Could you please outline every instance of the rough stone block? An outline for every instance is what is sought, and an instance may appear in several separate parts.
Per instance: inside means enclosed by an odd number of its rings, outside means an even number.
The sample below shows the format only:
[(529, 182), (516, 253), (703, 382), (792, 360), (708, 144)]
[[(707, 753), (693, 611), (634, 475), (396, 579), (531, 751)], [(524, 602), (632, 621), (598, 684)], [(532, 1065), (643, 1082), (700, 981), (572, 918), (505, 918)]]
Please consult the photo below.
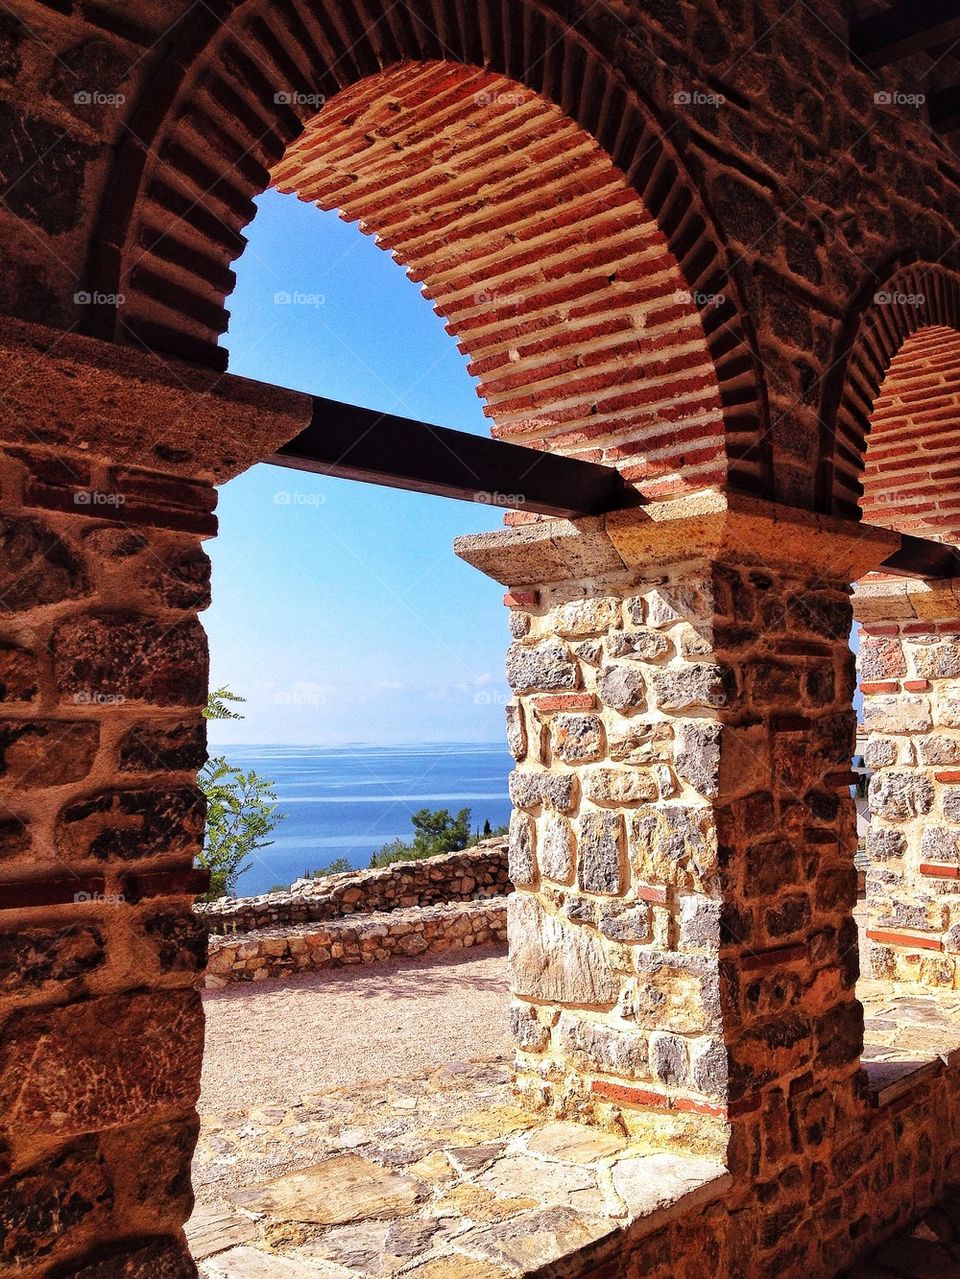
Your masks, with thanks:
[(0, 1112), (10, 1129), (26, 1128), (37, 1135), (65, 1137), (130, 1124), (168, 1108), (187, 1109), (194, 1105), (198, 1094), (203, 1043), (203, 1019), (199, 996), (194, 990), (110, 996), (20, 1016), (7, 1026), (0, 1079)]
[(929, 698), (903, 693), (892, 697), (884, 696), (868, 697), (864, 704), (864, 725), (867, 732), (890, 734), (911, 734), (928, 732), (933, 724)]
[(659, 794), (659, 785), (655, 774), (651, 770), (626, 767), (615, 768), (598, 767), (584, 770), (581, 775), (581, 783), (585, 796), (598, 805), (628, 805), (648, 802), (657, 798)]
[(84, 597), (90, 593), (89, 581), (80, 557), (52, 530), (37, 520), (7, 517), (0, 520), (0, 546), (3, 552), (0, 568), (0, 613), (18, 613), (28, 609)]
[(862, 680), (869, 681), (895, 679), (905, 675), (907, 670), (902, 643), (898, 637), (861, 636), (857, 664)]
[(83, 778), (91, 769), (99, 744), (99, 725), (91, 722), (72, 722), (53, 720), (0, 722), (0, 771), (6, 784), (28, 789), (62, 784)]
[(208, 932), (204, 920), (188, 908), (170, 906), (146, 917), (142, 923), (146, 937), (144, 944), (154, 947), (158, 966), (161, 972), (202, 972), (206, 964)]
[(507, 679), (514, 692), (536, 691), (556, 691), (576, 688), (578, 684), (578, 674), (576, 664), (571, 660), (566, 647), (556, 640), (546, 640), (534, 646), (512, 643), (508, 650), (506, 662)]
[(616, 1002), (620, 987), (619, 980), (611, 969), (602, 944), (595, 934), (585, 928), (567, 924), (547, 911), (533, 894), (519, 892), (508, 897), (508, 937), (513, 992), (520, 996), (561, 1004), (611, 1006)]
[(655, 630), (638, 630), (634, 631), (614, 631), (607, 638), (607, 650), (611, 658), (631, 659), (641, 661), (656, 661), (662, 659), (673, 651), (673, 646), (667, 637)]
[(905, 821), (931, 812), (934, 800), (933, 783), (924, 775), (907, 772), (885, 771), (874, 776), (871, 780), (869, 792), (870, 806), (873, 815), (891, 821)]
[(598, 926), (601, 933), (611, 940), (627, 944), (640, 944), (647, 943), (652, 940), (651, 917), (651, 910), (648, 904), (642, 902), (633, 906), (625, 907), (619, 904), (601, 905), (599, 913)]
[(47, 1160), (0, 1181), (0, 1261), (6, 1274), (13, 1275), (28, 1271), (36, 1263), (47, 1261), (65, 1246), (69, 1247), (71, 1232), (79, 1230), (109, 1232), (114, 1195), (107, 1166), (92, 1136), (80, 1140)]
[(661, 709), (679, 711), (697, 707), (714, 708), (726, 705), (727, 697), (722, 667), (712, 664), (701, 663), (678, 669), (653, 670), (650, 674), (651, 686), (656, 703)]
[(648, 1078), (648, 1056), (647, 1035), (622, 1030), (564, 1011), (559, 1020), (557, 1031), (559, 1045), (564, 1054), (581, 1067), (591, 1068), (633, 1079)]
[(60, 853), (73, 859), (120, 860), (127, 861), (164, 855), (196, 855), (203, 835), (205, 808), (204, 796), (195, 786), (186, 786), (167, 790), (134, 789), (100, 792), (88, 798), (69, 805), (61, 812), (57, 827), (57, 846)]
[(601, 719), (597, 715), (576, 713), (561, 713), (554, 716), (551, 722), (551, 737), (552, 749), (558, 758), (570, 763), (597, 760), (603, 753), (603, 727)]
[(673, 1086), (685, 1086), (689, 1081), (689, 1061), (686, 1042), (683, 1037), (667, 1032), (655, 1031), (650, 1034), (649, 1053), (653, 1076), (661, 1083)]
[(123, 702), (136, 702), (164, 706), (203, 707), (207, 694), (207, 646), (205, 633), (199, 622), (192, 618), (174, 624), (135, 614), (90, 615), (70, 619), (58, 626), (53, 639), (55, 674), (61, 700), (113, 698)]
[(604, 704), (618, 711), (624, 712), (643, 711), (647, 704), (646, 686), (641, 666), (616, 663), (602, 667), (597, 677), (597, 694)]
[(640, 879), (646, 882), (696, 887), (711, 870), (716, 862), (716, 837), (707, 825), (708, 811), (678, 804), (641, 807), (630, 819), (630, 859)]
[(37, 699), (39, 692), (40, 668), (38, 658), (27, 649), (11, 644), (0, 644), (0, 702), (32, 702)]
[(587, 635), (601, 634), (617, 624), (620, 618), (620, 604), (618, 599), (610, 597), (596, 597), (568, 601), (552, 609), (547, 624), (561, 636), (572, 638)]
[(512, 755), (519, 762), (526, 758), (527, 751), (527, 733), (523, 708), (518, 702), (510, 702), (505, 709), (507, 743)]
[(686, 949), (713, 950), (719, 947), (720, 939), (720, 922), (722, 901), (699, 894), (687, 894), (680, 897), (680, 946)]
[(960, 643), (941, 643), (932, 645), (914, 645), (913, 659), (917, 677), (929, 679), (954, 679), (960, 677)]
[(560, 812), (569, 812), (575, 805), (578, 792), (578, 781), (575, 773), (550, 773), (539, 770), (513, 770), (508, 777), (508, 787), (511, 800), (516, 808), (531, 808), (542, 805)]
[(511, 815), (509, 825), (509, 876), (514, 885), (519, 887), (533, 885), (537, 879), (537, 869), (534, 851), (534, 824), (531, 818), (522, 812), (514, 811)]
[(681, 722), (676, 728), (676, 751), (675, 766), (679, 775), (700, 794), (708, 798), (716, 797), (719, 788), (722, 726), (716, 723), (694, 720)]
[(31, 990), (41, 988), (48, 982), (73, 982), (103, 967), (106, 962), (106, 947), (103, 932), (95, 925), (71, 924), (56, 928), (34, 928), (0, 932), (0, 992), (25, 995)]
[(623, 861), (624, 820), (620, 813), (588, 811), (581, 813), (578, 822), (578, 882), (581, 889), (592, 893), (616, 895), (625, 891), (626, 879)]
[(568, 821), (562, 817), (549, 814), (540, 819), (538, 835), (538, 848), (541, 873), (547, 878), (560, 883), (568, 883), (572, 879), (574, 863), (573, 859), (574, 845), (573, 833)]
[(512, 1001), (509, 1010), (511, 1033), (518, 1048), (523, 1051), (532, 1052), (542, 1052), (547, 1046), (550, 1039), (550, 1029), (539, 1021), (534, 1006), (518, 1001)]
[(196, 771), (203, 765), (207, 757), (205, 721), (199, 720), (168, 725), (140, 724), (129, 729), (121, 738), (118, 749), (118, 763), (121, 772), (137, 772)]

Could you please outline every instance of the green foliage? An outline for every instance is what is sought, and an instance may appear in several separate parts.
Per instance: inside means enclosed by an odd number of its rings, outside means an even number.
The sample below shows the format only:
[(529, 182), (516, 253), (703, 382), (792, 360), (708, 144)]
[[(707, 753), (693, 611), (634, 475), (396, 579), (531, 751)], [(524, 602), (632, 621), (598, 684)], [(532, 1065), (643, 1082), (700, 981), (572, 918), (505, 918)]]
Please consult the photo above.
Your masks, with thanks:
[(205, 718), (213, 720), (238, 720), (244, 718), (242, 714), (231, 710), (228, 703), (244, 703), (246, 699), (234, 693), (225, 686), (221, 686), (220, 688), (209, 693), (207, 705), (202, 712)]
[(328, 864), (312, 870), (304, 871), (302, 878), (308, 880), (316, 880), (327, 876), (351, 871), (353, 868), (346, 857), (339, 857)]
[[(284, 815), (278, 814), (274, 783), (252, 771), (246, 772), (230, 764), (223, 755), (209, 758), (198, 776), (198, 785), (208, 799), (204, 847), (198, 858), (199, 864), (211, 871), (211, 885), (205, 900), (233, 894), (237, 879), (251, 864), (248, 859), (252, 853), (273, 842), (268, 838)], [(221, 687), (209, 695), (205, 716), (211, 719), (239, 719), (243, 716), (232, 711), (228, 704), (246, 700)]]
[(447, 809), (433, 811), (423, 808), (412, 815), (411, 820), (414, 830), (413, 843), (407, 843), (399, 839), (392, 841), (372, 855), (370, 867), (385, 867), (402, 860), (419, 860), (444, 853), (463, 850), (475, 842), (470, 833), (470, 823), (471, 809), (462, 808), (454, 818)]

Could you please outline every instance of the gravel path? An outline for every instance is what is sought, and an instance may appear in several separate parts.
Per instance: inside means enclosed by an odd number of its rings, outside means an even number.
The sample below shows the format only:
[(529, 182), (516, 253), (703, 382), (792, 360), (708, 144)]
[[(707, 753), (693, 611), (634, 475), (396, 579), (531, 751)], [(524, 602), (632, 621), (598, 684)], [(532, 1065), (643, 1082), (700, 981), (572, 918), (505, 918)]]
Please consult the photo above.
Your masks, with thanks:
[(509, 1051), (506, 1017), (508, 986), (505, 947), (490, 948), (338, 969), (251, 984), (236, 984), (204, 996), (207, 1025), (201, 1096), (198, 1107), (201, 1115), (222, 1114), (268, 1103), (291, 1104), (308, 1094), (367, 1081), (399, 1078), (448, 1062), (493, 1057)]

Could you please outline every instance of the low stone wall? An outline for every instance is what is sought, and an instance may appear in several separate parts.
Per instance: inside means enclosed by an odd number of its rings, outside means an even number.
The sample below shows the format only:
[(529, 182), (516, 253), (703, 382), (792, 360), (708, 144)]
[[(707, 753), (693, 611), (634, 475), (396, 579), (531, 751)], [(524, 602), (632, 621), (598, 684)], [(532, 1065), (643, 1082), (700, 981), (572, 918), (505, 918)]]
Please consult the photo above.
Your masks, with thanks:
[(288, 892), (233, 899), (227, 898), (195, 907), (214, 936), (339, 919), (347, 915), (376, 913), (502, 896), (510, 891), (506, 839), (493, 839), (468, 850), (417, 861), (396, 863), (386, 868), (346, 872), (316, 880), (297, 880)]
[(377, 962), (399, 956), (411, 956), (506, 942), (506, 900), (503, 896), (492, 899), (413, 908), (358, 919), (330, 921), (325, 928), (312, 924), (211, 938), (205, 984), (208, 989), (220, 989), (234, 981), (257, 981), (301, 971), (310, 971)]

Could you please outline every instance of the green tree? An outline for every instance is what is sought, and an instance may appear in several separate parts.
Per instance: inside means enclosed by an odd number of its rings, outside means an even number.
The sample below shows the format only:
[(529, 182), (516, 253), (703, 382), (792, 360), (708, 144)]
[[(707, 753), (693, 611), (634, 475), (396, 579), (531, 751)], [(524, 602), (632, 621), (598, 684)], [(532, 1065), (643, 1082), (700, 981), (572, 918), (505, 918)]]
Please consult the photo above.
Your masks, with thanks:
[(476, 840), (471, 837), (470, 828), (471, 809), (462, 808), (454, 818), (447, 809), (432, 811), (424, 808), (411, 815), (414, 834), (411, 844), (396, 838), (371, 856), (370, 867), (384, 867), (401, 860), (419, 860), (448, 852), (463, 850)]
[[(277, 810), (274, 783), (251, 770), (247, 772), (230, 764), (223, 755), (209, 758), (198, 776), (198, 784), (208, 800), (204, 848), (198, 857), (199, 864), (211, 871), (211, 885), (205, 900), (233, 894), (238, 877), (252, 865), (248, 859), (252, 853), (273, 843), (268, 837), (283, 817)], [(242, 715), (230, 709), (230, 705), (246, 700), (222, 687), (209, 694), (204, 716), (212, 720), (241, 719)]]

